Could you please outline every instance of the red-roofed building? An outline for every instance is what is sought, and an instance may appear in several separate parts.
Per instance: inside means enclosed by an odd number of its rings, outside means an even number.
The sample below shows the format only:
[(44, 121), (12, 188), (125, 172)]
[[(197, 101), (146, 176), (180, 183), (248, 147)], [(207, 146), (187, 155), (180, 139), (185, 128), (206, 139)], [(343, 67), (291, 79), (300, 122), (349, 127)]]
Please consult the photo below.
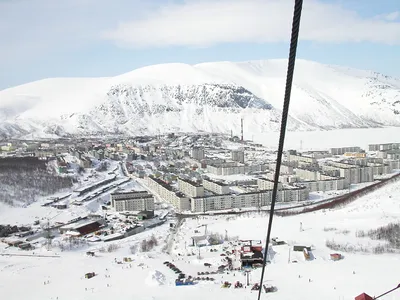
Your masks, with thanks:
[(370, 296), (364, 293), (361, 294), (354, 299), (356, 300), (372, 300), (374, 299)]

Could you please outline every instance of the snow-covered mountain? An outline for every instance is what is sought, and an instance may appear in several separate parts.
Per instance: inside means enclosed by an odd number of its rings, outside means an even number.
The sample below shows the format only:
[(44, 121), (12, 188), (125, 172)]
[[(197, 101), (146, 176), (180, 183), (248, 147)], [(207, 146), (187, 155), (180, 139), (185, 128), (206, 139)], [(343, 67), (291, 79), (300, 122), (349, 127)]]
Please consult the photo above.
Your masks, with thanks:
[[(254, 133), (278, 130), (283, 99), (287, 60), (281, 59), (235, 63), (229, 62), (204, 63), (196, 65), (176, 64), (163, 64), (141, 68), (119, 76), (107, 78), (57, 78), (38, 81), (0, 91), (0, 138), (19, 137), (52, 137), (78, 134), (83, 135), (118, 133), (131, 135), (177, 131), (239, 132), (240, 118), (244, 118), (244, 131)], [(400, 80), (374, 72), (327, 65), (305, 60), (297, 60), (290, 109), (289, 130), (304, 130), (391, 126), (400, 126)]]

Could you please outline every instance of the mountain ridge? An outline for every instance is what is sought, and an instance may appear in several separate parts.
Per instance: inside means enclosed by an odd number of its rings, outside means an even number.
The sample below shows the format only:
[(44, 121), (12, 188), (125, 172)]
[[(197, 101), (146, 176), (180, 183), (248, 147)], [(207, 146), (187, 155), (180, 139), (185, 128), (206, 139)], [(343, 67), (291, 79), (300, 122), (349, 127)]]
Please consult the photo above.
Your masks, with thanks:
[[(113, 133), (130, 135), (177, 131), (205, 131), (227, 133), (232, 131), (239, 132), (240, 118), (245, 118), (245, 131), (253, 133), (278, 130), (283, 99), (287, 62), (286, 58), (241, 62), (217, 62), (192, 65), (177, 63), (153, 65), (141, 68), (113, 77), (85, 78), (50, 78), (29, 83), (0, 91), (0, 135), (3, 139), (12, 138), (58, 137), (74, 135)], [(400, 80), (380, 73), (318, 63), (299, 59), (296, 63), (288, 130), (307, 130), (393, 126), (400, 126)]]

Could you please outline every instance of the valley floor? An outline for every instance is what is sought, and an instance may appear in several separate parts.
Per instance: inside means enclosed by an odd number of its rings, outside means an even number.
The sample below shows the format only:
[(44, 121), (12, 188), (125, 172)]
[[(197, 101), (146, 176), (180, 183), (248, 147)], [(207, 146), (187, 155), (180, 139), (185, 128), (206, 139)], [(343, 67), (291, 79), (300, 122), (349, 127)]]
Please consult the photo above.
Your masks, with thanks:
[[(32, 300), (61, 299), (179, 299), (255, 299), (258, 295), (248, 287), (241, 289), (223, 289), (220, 284), (225, 281), (246, 283), (246, 277), (239, 271), (208, 276), (216, 278), (214, 282), (202, 282), (193, 286), (175, 287), (176, 274), (162, 263), (170, 260), (186, 274), (197, 277), (197, 272), (211, 271), (222, 263), (222, 247), (233, 248), (227, 241), (224, 245), (202, 247), (198, 259), (199, 249), (190, 246), (196, 229), (201, 235), (207, 223), (207, 233), (219, 233), (233, 238), (263, 240), (265, 235), (268, 216), (251, 213), (235, 217), (217, 216), (186, 219), (174, 235), (168, 223), (124, 240), (107, 243), (120, 246), (115, 252), (99, 252), (106, 244), (93, 242), (89, 247), (61, 252), (55, 245), (50, 252), (42, 248), (27, 252), (5, 247), (4, 243), (0, 243), (0, 287), (2, 298), (10, 300), (28, 298)], [(289, 217), (274, 217), (272, 236), (286, 241), (286, 245), (272, 246), (266, 271), (265, 283), (278, 287), (278, 292), (262, 295), (263, 299), (281, 300), (292, 299), (324, 299), (328, 300), (351, 299), (364, 292), (372, 296), (381, 294), (399, 284), (400, 255), (396, 254), (372, 254), (372, 249), (385, 241), (374, 241), (368, 238), (358, 238), (355, 233), (359, 230), (369, 230), (400, 220), (400, 180), (356, 201), (343, 208)], [(346, 245), (369, 252), (340, 252), (345, 258), (336, 262), (330, 260), (330, 254), (337, 252), (326, 248), (326, 240)], [(153, 235), (159, 240), (159, 245), (149, 252), (132, 254), (130, 248)], [(294, 245), (312, 246), (312, 260), (306, 261), (301, 252), (289, 251)], [(3, 254), (54, 255), (56, 252), (60, 257), (36, 257), (8, 256)], [(260, 269), (250, 272), (250, 283), (259, 282)], [(385, 300), (400, 299), (400, 290), (381, 298)], [(164, 252), (169, 237), (172, 242), (170, 256)], [(83, 277), (87, 272), (96, 272), (96, 276), (90, 279)], [(88, 250), (96, 251), (96, 257), (85, 255)], [(133, 262), (122, 262), (124, 257), (131, 257)], [(205, 262), (212, 264), (211, 269), (204, 266)], [(238, 264), (237, 257), (233, 256), (234, 264)], [(209, 252), (216, 248), (218, 252)], [(300, 221), (303, 228), (300, 232)]]

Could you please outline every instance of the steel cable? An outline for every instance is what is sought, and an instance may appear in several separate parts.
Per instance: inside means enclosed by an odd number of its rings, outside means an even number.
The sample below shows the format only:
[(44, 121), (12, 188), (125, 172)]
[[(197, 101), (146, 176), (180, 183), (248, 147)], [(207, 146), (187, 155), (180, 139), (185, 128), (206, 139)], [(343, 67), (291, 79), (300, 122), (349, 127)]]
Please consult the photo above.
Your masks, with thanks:
[(297, 48), (299, 31), (303, 0), (295, 0), (290, 47), (286, 83), (281, 124), (279, 143), (274, 178), (274, 182), (271, 203), (265, 248), (265, 254), (263, 258), (263, 264), (260, 281), (258, 297), (258, 300), (260, 300), (263, 287), (263, 283), (267, 261), (269, 243), (271, 232), (276, 201), (277, 196), (279, 176), (282, 159), (284, 144), (287, 123), (290, 100), (295, 63)]

